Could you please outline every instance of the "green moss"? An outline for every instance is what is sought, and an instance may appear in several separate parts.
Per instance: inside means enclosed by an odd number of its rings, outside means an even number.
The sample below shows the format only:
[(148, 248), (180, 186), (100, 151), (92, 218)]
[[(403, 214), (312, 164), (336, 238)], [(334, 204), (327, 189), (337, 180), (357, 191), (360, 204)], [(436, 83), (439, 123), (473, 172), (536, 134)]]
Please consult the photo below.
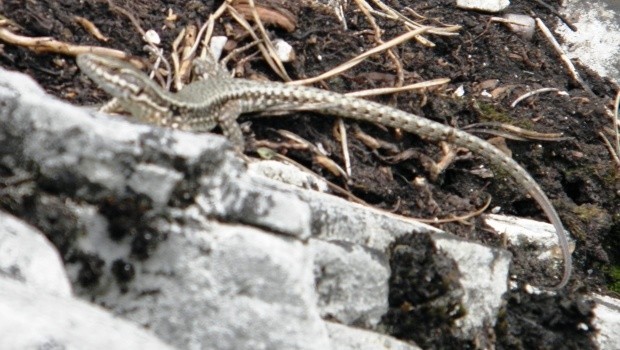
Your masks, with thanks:
[(481, 101), (474, 101), (474, 107), (478, 112), (481, 122), (488, 122), (509, 123), (513, 121), (508, 114), (504, 112), (497, 109), (493, 104)]
[(601, 180), (606, 186), (612, 186), (609, 188), (613, 188), (618, 181), (620, 181), (620, 175), (612, 166), (596, 164), (586, 164), (582, 166), (575, 166), (564, 170), (567, 178), (578, 177), (596, 178)]
[(518, 120), (512, 117), (505, 111), (499, 108), (494, 104), (482, 101), (473, 101), (473, 107), (477, 112), (479, 116), (481, 122), (490, 122), (507, 124), (517, 126), (526, 129), (532, 129), (533, 125), (529, 121), (522, 119)]
[(620, 265), (613, 265), (615, 266), (610, 266), (605, 268), (607, 277), (608, 277), (609, 281), (608, 288), (612, 291), (617, 292), (615, 293), (620, 293)]
[(574, 207), (573, 211), (577, 217), (581, 220), (585, 222), (593, 220), (598, 218), (607, 214), (606, 211), (595, 205), (582, 205)]
[[(604, 174), (602, 174), (601, 178), (605, 183), (607, 185), (611, 186), (619, 181), (620, 181), (620, 173), (614, 170), (612, 166), (610, 166)], [(612, 188), (614, 187), (609, 187)]]

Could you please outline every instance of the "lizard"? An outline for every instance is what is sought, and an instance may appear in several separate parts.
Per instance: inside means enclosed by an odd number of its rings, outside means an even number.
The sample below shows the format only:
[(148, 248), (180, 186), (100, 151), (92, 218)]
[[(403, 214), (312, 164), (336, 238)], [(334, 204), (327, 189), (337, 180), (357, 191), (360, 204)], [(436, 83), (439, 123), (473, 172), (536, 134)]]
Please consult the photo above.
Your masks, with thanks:
[(225, 68), (212, 58), (195, 59), (194, 71), (201, 79), (194, 81), (175, 93), (164, 90), (144, 73), (125, 61), (102, 55), (88, 53), (77, 55), (77, 63), (82, 72), (113, 97), (116, 105), (141, 121), (165, 127), (196, 132), (208, 132), (219, 126), (222, 132), (235, 146), (237, 150), (243, 151), (244, 140), (237, 118), (244, 113), (264, 112), (299, 109), (397, 128), (435, 142), (444, 141), (467, 149), (483, 157), (488, 162), (507, 172), (538, 204), (554, 227), (563, 258), (563, 272), (559, 283), (549, 288), (560, 289), (567, 285), (572, 271), (572, 259), (564, 227), (552, 203), (531, 175), (513, 159), (486, 141), (464, 131), (382, 104), (329, 91), (311, 87), (292, 85), (276, 82), (261, 82), (231, 77)]

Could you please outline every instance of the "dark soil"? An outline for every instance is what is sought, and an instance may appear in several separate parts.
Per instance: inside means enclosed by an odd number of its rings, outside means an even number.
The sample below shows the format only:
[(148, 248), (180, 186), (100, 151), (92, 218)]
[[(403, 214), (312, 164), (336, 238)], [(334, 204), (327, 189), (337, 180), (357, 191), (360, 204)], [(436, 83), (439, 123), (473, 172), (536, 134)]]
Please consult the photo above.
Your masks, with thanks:
[[(617, 86), (581, 65), (578, 70), (595, 94), (589, 94), (570, 78), (558, 57), (538, 31), (532, 40), (524, 40), (498, 23), (489, 23), (490, 15), (456, 9), (451, 0), (411, 1), (392, 0), (385, 3), (401, 11), (406, 5), (428, 19), (421, 22), (431, 25), (456, 24), (463, 26), (458, 36), (427, 36), (436, 46), (430, 49), (413, 41), (396, 48), (404, 69), (406, 83), (447, 77), (452, 81), (445, 87), (373, 99), (442, 123), (460, 127), (479, 122), (501, 122), (544, 133), (563, 133), (568, 139), (552, 142), (506, 140), (513, 157), (529, 171), (552, 200), (576, 242), (573, 277), (568, 287), (555, 297), (530, 295), (519, 289), (507, 295), (507, 307), (494, 331), (497, 348), (593, 348), (588, 337), (592, 330), (590, 306), (581, 298), (588, 291), (604, 291), (613, 284), (614, 268), (620, 264), (620, 177), (599, 134), (612, 126), (604, 108), (611, 105)], [(430, 180), (429, 164), (442, 158), (441, 148), (411, 135), (403, 135), (381, 127), (347, 121), (353, 177), (348, 180), (334, 177), (317, 163), (308, 152), (287, 149), (283, 143), (279, 149), (372, 205), (414, 217), (440, 218), (466, 214), (479, 208), (490, 194), (503, 213), (546, 220), (536, 203), (503, 177), (500, 169), (493, 169), (495, 177), (484, 177), (475, 172), (484, 161), (464, 154), (436, 179)], [(124, 14), (110, 9), (106, 1), (0, 0), (0, 14), (15, 22), (24, 36), (47, 36), (73, 44), (108, 46), (137, 56), (146, 57), (141, 36)], [(375, 46), (374, 33), (364, 15), (351, 4), (346, 12), (348, 30), (326, 9), (282, 1), (297, 20), (296, 30), (290, 33), (277, 26), (268, 28), (272, 36), (284, 39), (294, 47), (298, 59), (286, 67), (293, 79), (316, 76)], [(79, 72), (72, 57), (47, 54), (35, 54), (27, 49), (0, 43), (0, 66), (32, 75), (49, 93), (76, 104), (103, 103), (108, 97)], [(172, 0), (159, 2), (140, 0), (117, 3), (134, 15), (144, 29), (155, 29), (162, 38), (161, 47), (167, 49), (183, 27), (203, 23), (221, 2)], [(286, 129), (324, 147), (336, 162), (342, 164), (340, 145), (333, 135), (333, 119), (298, 113), (282, 118), (252, 118), (252, 137), (258, 140), (284, 141), (274, 130)], [(394, 64), (381, 53), (339, 76), (317, 85), (323, 88), (343, 92), (391, 85), (396, 79)], [(533, 285), (554, 285), (547, 266), (532, 266), (523, 253), (513, 249), (516, 258), (513, 273)], [(469, 239), (496, 245), (502, 244), (475, 221), (475, 225), (445, 224), (441, 228)], [(533, 1), (513, 0), (507, 12), (536, 15), (551, 27), (557, 19)], [(230, 63), (247, 77), (277, 79), (260, 58)], [(447, 348), (440, 331), (414, 336), (402, 333), (404, 327), (387, 326), (404, 339), (413, 339), (428, 347)], [(527, 99), (514, 108), (509, 105), (523, 93), (542, 87), (552, 87), (567, 91), (569, 96), (546, 93)], [(74, 16), (84, 17), (92, 21), (110, 41), (102, 44), (75, 22)], [(405, 32), (401, 24), (377, 17), (386, 40)], [(231, 18), (224, 16), (214, 28), (219, 35), (242, 32)], [(384, 143), (384, 147), (370, 149), (355, 135), (358, 128)], [(483, 90), (492, 91), (497, 88), (506, 88), (494, 98), (481, 96)], [(456, 99), (452, 93), (461, 85), (466, 96)], [(476, 344), (464, 344), (454, 341), (453, 348), (474, 348)], [(248, 40), (240, 35), (231, 40), (240, 47)], [(174, 21), (165, 21), (170, 9), (179, 17)], [(414, 185), (413, 179), (427, 178), (428, 185)], [(578, 331), (577, 325), (584, 323), (591, 331)]]

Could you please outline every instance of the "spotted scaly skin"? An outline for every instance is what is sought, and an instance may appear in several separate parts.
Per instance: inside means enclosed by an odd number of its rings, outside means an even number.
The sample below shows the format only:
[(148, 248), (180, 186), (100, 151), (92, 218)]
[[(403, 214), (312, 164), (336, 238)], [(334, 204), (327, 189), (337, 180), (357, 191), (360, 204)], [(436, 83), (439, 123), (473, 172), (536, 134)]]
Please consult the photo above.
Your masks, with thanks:
[(239, 114), (301, 108), (324, 114), (374, 123), (403, 130), (432, 141), (444, 141), (466, 148), (483, 157), (490, 163), (510, 174), (516, 182), (520, 186), (536, 200), (554, 226), (564, 260), (564, 268), (561, 280), (553, 289), (560, 289), (566, 285), (571, 275), (572, 260), (564, 227), (553, 205), (534, 179), (515, 161), (484, 140), (463, 131), (385, 105), (316, 88), (290, 85), (274, 82), (258, 82), (242, 79), (233, 79), (218, 63), (211, 59), (196, 60), (195, 73), (203, 78), (188, 85), (177, 93), (167, 92), (157, 85), (144, 73), (123, 61), (109, 57), (92, 54), (78, 55), (77, 62), (82, 71), (104, 90), (115, 98), (122, 108), (140, 120), (162, 126), (197, 132), (207, 132), (219, 126), (224, 134), (241, 150), (244, 142), (237, 120)]

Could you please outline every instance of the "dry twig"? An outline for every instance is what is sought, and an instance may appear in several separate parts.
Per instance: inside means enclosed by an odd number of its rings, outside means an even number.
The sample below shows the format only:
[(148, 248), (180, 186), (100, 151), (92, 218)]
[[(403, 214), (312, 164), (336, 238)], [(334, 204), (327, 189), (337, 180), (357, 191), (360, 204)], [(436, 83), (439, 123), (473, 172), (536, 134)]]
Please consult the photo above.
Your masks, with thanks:
[(296, 134), (289, 131), (280, 129), (277, 133), (284, 137), (304, 145), (306, 146), (306, 149), (310, 150), (313, 154), (313, 158), (316, 163), (320, 165), (334, 175), (348, 179), (350, 175), (335, 162), (328, 157), (327, 158), (326, 152), (309, 141)]
[(342, 153), (343, 156), (346, 174), (350, 177), (352, 173), (351, 167), (350, 156), (348, 146), (348, 139), (344, 122), (341, 118), (337, 118), (337, 126), (340, 137)]
[(599, 135), (603, 140), (610, 154), (616, 165), (616, 169), (620, 172), (620, 156), (619, 158), (620, 150), (620, 131), (618, 123), (619, 123), (618, 116), (619, 118), (620, 98), (620, 89), (616, 96), (614, 104), (614, 111), (612, 116), (613, 122), (613, 130), (615, 134), (615, 148), (611, 143), (605, 136), (602, 132), (599, 132)]
[(261, 21), (269, 25), (270, 24), (284, 29), (289, 32), (293, 32), (296, 28), (297, 24), (297, 20), (294, 14), (281, 7), (271, 7), (260, 4), (252, 4), (250, 0), (233, 0), (229, 3), (240, 13), (247, 19), (256, 19), (255, 14), (257, 14)]
[(254, 0), (247, 0), (250, 6), (250, 8), (256, 24), (262, 37), (262, 40), (269, 53), (270, 57), (277, 66), (286, 81), (290, 81), (291, 79), (288, 75), (285, 68), (276, 51), (275, 47), (273, 43), (267, 34), (263, 24), (261, 18), (258, 13), (255, 5)]
[(436, 181), (439, 177), (439, 175), (443, 173), (455, 160), (457, 155), (457, 151), (456, 147), (454, 147), (443, 141), (439, 144), (443, 154), (443, 155), (439, 162), (433, 162), (431, 166), (430, 173), (430, 177), (432, 181)]
[(428, 27), (423, 27), (418, 29), (410, 31), (401, 35), (363, 53), (343, 64), (315, 77), (306, 79), (289, 82), (289, 84), (300, 85), (308, 84), (323, 80), (341, 73), (361, 63), (365, 59), (370, 56), (383, 51), (401, 43), (409, 40), (423, 33), (427, 32), (430, 28)]
[[(353, 202), (364, 206), (368, 208), (372, 208), (368, 203), (356, 196), (349, 191), (334, 183), (327, 180), (310, 169), (290, 158), (284, 155), (274, 152), (267, 152), (260, 150), (256, 152), (262, 155), (269, 153), (269, 159), (274, 159), (284, 163), (288, 163), (294, 165), (294, 166), (318, 179), (324, 180), (330, 190), (337, 194), (345, 197), (349, 200)], [(262, 158), (266, 158), (263, 155)]]
[[(560, 141), (567, 140), (567, 137), (563, 137), (563, 133), (541, 133), (530, 130), (527, 130), (513, 125), (493, 122), (488, 122), (484, 123), (480, 123), (470, 124), (461, 128), (469, 132), (486, 133), (514, 140), (523, 141), (531, 140), (544, 141)], [(490, 127), (496, 129), (485, 129)]]
[(570, 59), (566, 54), (551, 32), (548, 28), (540, 18), (535, 18), (538, 27), (560, 57), (565, 66), (569, 71), (573, 79), (580, 84), (585, 91), (591, 95), (595, 95), (579, 74)]
[(396, 93), (405, 91), (409, 91), (419, 89), (423, 89), (435, 86), (444, 85), (450, 82), (450, 78), (438, 78), (440, 79), (435, 79), (421, 82), (399, 87), (394, 87), (378, 88), (365, 90), (361, 90), (353, 92), (347, 93), (346, 96), (360, 97), (373, 96)]
[(441, 224), (453, 222), (462, 222), (476, 216), (478, 216), (485, 212), (489, 206), (491, 202), (492, 197), (490, 195), (489, 197), (483, 206), (477, 210), (473, 212), (460, 216), (450, 218), (436, 219), (412, 218), (412, 219), (423, 223), (436, 224)]
[(613, 123), (615, 132), (616, 144), (616, 150), (617, 154), (620, 154), (620, 127), (618, 123), (620, 122), (619, 120), (620, 98), (620, 88), (616, 96), (614, 106), (614, 116)]
[(243, 52), (247, 51), (249, 49), (258, 45), (262, 41), (254, 41), (242, 46), (237, 48), (229, 52), (228, 55), (220, 60), (220, 63), (225, 66), (227, 63), (229, 61), (234, 57), (238, 55)]
[[(372, 0), (375, 5), (376, 5), (384, 11), (383, 13), (375, 13), (379, 15), (384, 15), (394, 19), (400, 20), (405, 26), (411, 30), (414, 30), (425, 26), (408, 18), (399, 12), (393, 9), (381, 1), (379, 0)], [(438, 27), (431, 27), (428, 31), (428, 33), (446, 36), (459, 35), (454, 32), (460, 30), (460, 26), (448, 25), (444, 28)], [(429, 47), (433, 47), (436, 45), (421, 35), (414, 38), (421, 44)], [(405, 8), (418, 17), (425, 19), (424, 17), (419, 15), (409, 8)]]
[(572, 24), (567, 18), (557, 11), (551, 6), (541, 0), (533, 0), (535, 1), (539, 4), (546, 8), (555, 15), (559, 18), (574, 32), (578, 31), (577, 27)]
[(74, 20), (80, 25), (89, 33), (98, 40), (105, 42), (107, 42), (109, 39), (101, 33), (94, 23), (93, 23), (89, 20), (83, 17), (78, 16), (74, 16)]
[[(274, 71), (274, 72), (280, 76), (280, 78), (286, 81), (290, 81), (291, 79), (283, 68), (282, 62), (277, 59), (277, 55), (271, 53), (267, 45), (256, 33), (249, 23), (244, 19), (242, 15), (237, 12), (232, 6), (226, 6), (229, 13), (250, 35), (255, 41), (259, 41), (258, 47), (265, 60)], [(278, 66), (277, 62), (281, 63)], [(272, 51), (273, 49), (273, 43), (272, 46)], [(282, 64), (282, 69), (280, 66)]]
[(603, 140), (609, 152), (612, 159), (615, 162), (617, 171), (620, 171), (620, 159), (614, 148), (611, 143), (605, 136), (602, 132), (597, 133)]
[(513, 108), (515, 108), (517, 104), (523, 100), (532, 96), (538, 94), (546, 92), (555, 92), (564, 93), (562, 94), (568, 95), (568, 93), (564, 91), (560, 92), (560, 90), (556, 88), (541, 88), (536, 90), (535, 90), (524, 94), (518, 97), (510, 106)]
[(116, 12), (121, 14), (128, 18), (132, 24), (141, 35), (144, 36), (146, 32), (144, 31), (139, 22), (130, 12), (119, 6), (115, 5), (112, 1), (113, 0), (107, 0), (108, 5), (113, 12)]
[[(10, 44), (27, 48), (36, 53), (56, 53), (74, 57), (80, 54), (87, 53), (92, 53), (109, 56), (120, 59), (127, 59), (131, 56), (122, 51), (103, 47), (93, 46), (74, 45), (59, 41), (49, 37), (28, 37), (15, 34), (6, 28), (0, 27), (0, 40)], [(133, 58), (130, 62), (141, 68), (145, 67), (143, 63)]]
[[(213, 33), (215, 22), (228, 9), (228, 5), (225, 1), (215, 12), (210, 15), (207, 21), (200, 29), (197, 35), (196, 41), (192, 47), (188, 52), (188, 56), (183, 59), (191, 59), (200, 43), (202, 42), (203, 46), (203, 50), (200, 55), (202, 58), (206, 54), (205, 50), (209, 47), (209, 43), (211, 39)], [(204, 38), (202, 39), (204, 33)]]
[[(373, 16), (370, 13), (371, 8), (366, 2), (365, 0), (355, 0), (358, 7), (366, 17), (374, 31), (375, 35), (374, 36), (375, 43), (380, 45), (385, 43), (382, 39), (382, 31), (376, 23)], [(386, 51), (390, 59), (393, 63), (396, 69), (397, 80), (396, 85), (398, 87), (402, 86), (404, 79), (404, 74), (402, 64), (397, 56), (391, 48), (386, 50)]]

